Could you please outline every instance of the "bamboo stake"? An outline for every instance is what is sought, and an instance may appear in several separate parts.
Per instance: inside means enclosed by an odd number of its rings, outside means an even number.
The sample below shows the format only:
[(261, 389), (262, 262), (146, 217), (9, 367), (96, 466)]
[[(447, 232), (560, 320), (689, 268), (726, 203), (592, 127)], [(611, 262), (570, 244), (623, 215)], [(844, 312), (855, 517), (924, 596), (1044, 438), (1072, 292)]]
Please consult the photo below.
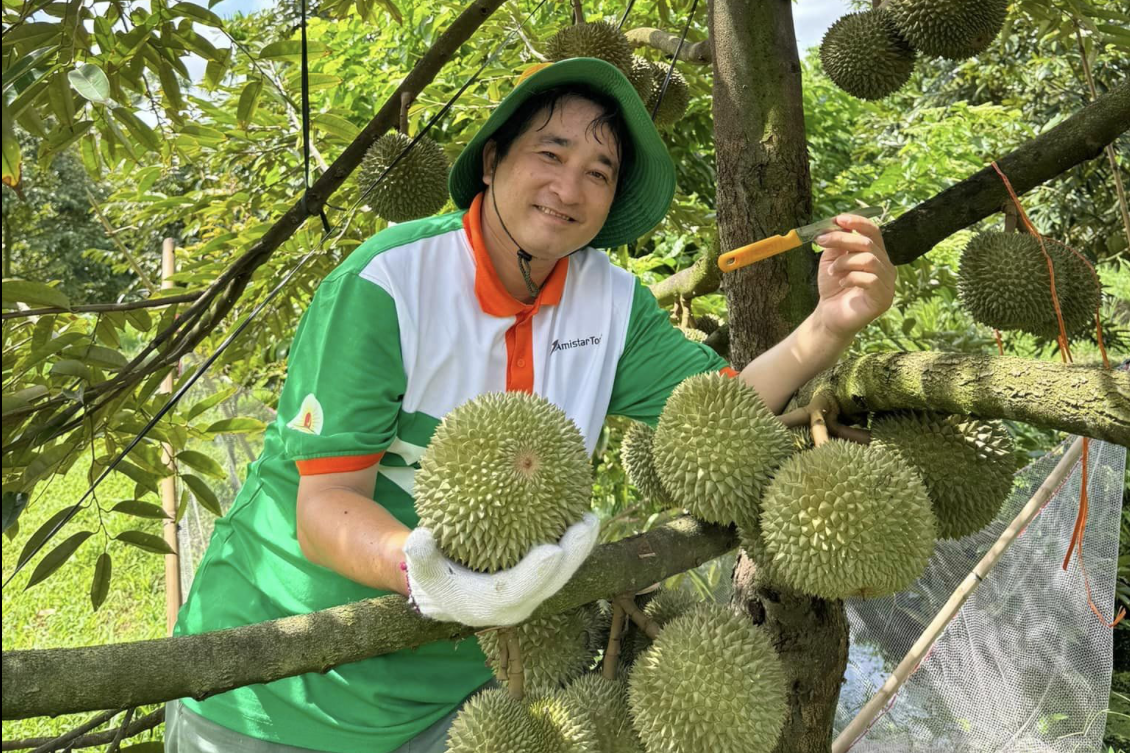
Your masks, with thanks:
[[(173, 553), (165, 555), (166, 614), (167, 635), (172, 635), (182, 600), (178, 537), (176, 482), (176, 466), (172, 445), (162, 442), (162, 453), (164, 461), (173, 473), (161, 479), (160, 484), (163, 506), (166, 516), (163, 527), (163, 536)], [(175, 242), (173, 238), (165, 238), (162, 247), (162, 289), (172, 288), (176, 285), (171, 279), (175, 272)], [(161, 392), (167, 394), (173, 392), (175, 368), (162, 381)]]
[(832, 753), (844, 753), (863, 736), (891, 699), (908, 679), (971, 594), (989, 573), (1018, 536), (1034, 519), (1079, 460), (1083, 441), (1077, 437), (1037, 491), (972, 571), (951, 596), (883, 685), (833, 742)]

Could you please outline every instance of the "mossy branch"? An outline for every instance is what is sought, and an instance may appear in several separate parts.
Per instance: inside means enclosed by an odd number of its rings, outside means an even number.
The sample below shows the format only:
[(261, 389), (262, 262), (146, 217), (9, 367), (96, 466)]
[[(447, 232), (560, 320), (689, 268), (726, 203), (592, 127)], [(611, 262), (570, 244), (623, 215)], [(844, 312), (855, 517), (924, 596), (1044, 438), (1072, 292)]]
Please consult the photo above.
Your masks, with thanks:
[[(401, 596), (385, 596), (313, 613), (198, 635), (91, 647), (3, 652), (2, 718), (6, 720), (151, 704), (183, 697), (202, 698), (236, 688), (315, 671), (323, 672), (340, 665), (440, 640), (463, 638), (475, 632), (471, 627), (422, 619)], [(566, 586), (534, 612), (533, 618), (555, 614), (616, 594), (635, 591), (719, 556), (739, 545), (735, 528), (706, 524), (686, 515), (649, 532), (598, 547)]]
[(804, 402), (817, 392), (826, 394), (838, 403), (841, 415), (900, 409), (930, 410), (989, 419), (1005, 419), (1130, 446), (1130, 373), (1080, 365), (1072, 365), (1010, 357), (941, 353), (895, 353), (868, 355), (838, 365), (805, 387), (799, 398)]

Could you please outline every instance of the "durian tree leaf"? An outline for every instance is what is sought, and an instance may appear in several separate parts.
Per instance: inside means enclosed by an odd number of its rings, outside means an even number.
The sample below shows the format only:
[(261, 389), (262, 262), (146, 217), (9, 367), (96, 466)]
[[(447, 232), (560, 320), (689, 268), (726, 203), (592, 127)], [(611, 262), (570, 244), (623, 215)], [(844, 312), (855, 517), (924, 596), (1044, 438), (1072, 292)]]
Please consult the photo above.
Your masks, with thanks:
[(111, 508), (110, 512), (121, 512), (132, 516), (150, 519), (165, 519), (169, 517), (162, 507), (157, 505), (139, 500), (124, 500), (117, 503)]
[(0, 160), (0, 169), (2, 169), (2, 180), (3, 184), (13, 188), (19, 184), (21, 176), (21, 149), (14, 131), (13, 119), (9, 112), (7, 98), (3, 96), (2, 123), (2, 160)]
[(23, 303), (33, 307), (54, 307), (70, 309), (70, 301), (67, 295), (60, 289), (43, 283), (27, 280), (5, 279), (0, 287), (0, 299), (5, 304)]
[(320, 130), (347, 142), (352, 142), (360, 132), (361, 129), (345, 118), (328, 113), (322, 113), (312, 117), (312, 122), (318, 126)]
[(226, 473), (219, 463), (207, 455), (201, 452), (192, 450), (186, 450), (176, 454), (176, 460), (196, 470), (218, 479), (226, 478)]
[(145, 148), (158, 153), (161, 149), (161, 141), (155, 131), (142, 121), (132, 112), (125, 107), (112, 109), (112, 115), (122, 123), (133, 137)]
[(130, 530), (121, 533), (114, 537), (115, 539), (147, 552), (155, 554), (173, 554), (174, 552), (167, 542), (160, 536), (138, 530)]
[[(279, 40), (266, 45), (259, 53), (259, 60), (274, 61), (297, 62), (301, 61), (301, 42), (297, 40)], [(307, 53), (309, 58), (320, 57), (329, 54), (329, 49), (324, 43), (312, 40), (307, 41)]]
[(16, 410), (24, 408), (30, 405), (35, 401), (50, 393), (46, 386), (37, 384), (3, 396), (2, 403), (2, 413), (6, 415)]
[(112, 576), (112, 558), (108, 552), (103, 552), (96, 561), (90, 589), (90, 597), (93, 611), (97, 611), (104, 602), (107, 595)]
[(252, 80), (246, 84), (241, 93), (238, 104), (237, 111), (237, 119), (241, 128), (244, 128), (253, 121), (255, 112), (257, 108), (263, 83), (259, 80)]
[(89, 537), (93, 536), (93, 531), (83, 531), (72, 535), (59, 544), (40, 560), (29, 579), (25, 587), (26, 590), (43, 581), (61, 567)]
[(110, 81), (100, 67), (92, 63), (86, 63), (78, 68), (68, 72), (68, 78), (76, 91), (87, 100), (104, 105), (113, 105), (110, 95)]
[(218, 499), (215, 494), (203, 479), (191, 474), (182, 474), (181, 477), (185, 484), (198, 501), (204, 508), (218, 517), (222, 515), (222, 509)]
[(53, 363), (49, 372), (54, 376), (59, 376), (74, 377), (82, 379), (86, 381), (90, 381), (92, 377), (90, 369), (86, 364), (78, 360), (72, 359), (64, 359)]
[(22, 567), (31, 557), (36, 550), (65, 518), (78, 506), (72, 505), (61, 509), (54, 514), (37, 529), (27, 540), (17, 560), (17, 567)]
[(10, 491), (4, 491), (2, 498), (2, 531), (7, 532), (11, 526), (17, 523), (19, 517), (25, 508), (29, 500), (29, 496), (26, 492)]
[(221, 29), (224, 27), (223, 20), (212, 11), (192, 3), (185, 0), (181, 0), (175, 4), (169, 7), (169, 11), (172, 15), (185, 17), (208, 26)]
[(236, 418), (222, 419), (210, 425), (205, 429), (205, 433), (241, 434), (252, 433), (257, 433), (263, 431), (266, 427), (265, 423), (257, 419), (250, 417), (234, 417)]
[(231, 386), (220, 390), (214, 393), (192, 405), (184, 415), (185, 421), (191, 421), (203, 413), (228, 399), (237, 393), (240, 389), (236, 386)]
[(5, 32), (2, 39), (2, 46), (5, 51), (17, 45), (33, 49), (52, 42), (61, 35), (63, 29), (60, 24), (44, 22), (26, 22), (21, 25)]

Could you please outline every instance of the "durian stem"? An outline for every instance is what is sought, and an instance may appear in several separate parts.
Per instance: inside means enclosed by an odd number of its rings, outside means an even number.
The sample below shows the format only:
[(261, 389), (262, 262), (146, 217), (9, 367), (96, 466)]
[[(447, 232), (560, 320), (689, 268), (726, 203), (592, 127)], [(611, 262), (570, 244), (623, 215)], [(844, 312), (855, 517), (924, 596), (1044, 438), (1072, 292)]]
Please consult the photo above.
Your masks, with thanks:
[(809, 425), (809, 412), (807, 407), (800, 407), (785, 414), (779, 417), (783, 424), (788, 428), (794, 428)]
[(813, 441), (815, 447), (820, 447), (829, 440), (829, 430), (827, 422), (835, 419), (837, 411), (834, 403), (821, 393), (816, 395), (808, 405), (809, 421), (810, 429)]
[(408, 115), (411, 103), (414, 100), (415, 94), (409, 91), (403, 91), (401, 95), (399, 126), (399, 132), (407, 137), (409, 129), (409, 122)]
[(1005, 203), (1003, 207), (1004, 219), (1004, 232), (1009, 233), (1016, 232), (1018, 228), (1018, 213), (1015, 205), (1011, 201)]
[(609, 638), (603, 661), (602, 670), (603, 677), (610, 680), (615, 679), (617, 671), (618, 659), (621, 648), (621, 640), (626, 614), (622, 606), (618, 601), (614, 600), (612, 606), (613, 608)]
[(524, 674), (520, 646), (515, 628), (509, 627), (501, 631), (500, 640), (504, 640), (508, 645), (508, 665), (507, 678), (509, 694), (513, 699), (520, 700), (524, 699)]
[(496, 671), (496, 677), (501, 682), (505, 682), (508, 676), (509, 664), (508, 637), (504, 629), (499, 629), (498, 645), (499, 659), (498, 667)]
[(951, 596), (883, 685), (835, 740), (832, 746), (832, 753), (844, 753), (861, 737), (929, 651), (937, 639), (952, 620), (970, 595), (987, 576), (1013, 542), (1037, 515), (1080, 459), (1083, 440), (1079, 437), (1069, 446), (1064, 455), (1033, 496), (995, 543)]
[(865, 445), (870, 444), (872, 438), (871, 434), (868, 430), (842, 425), (834, 415), (827, 415), (826, 421), (829, 432), (835, 437)]
[(580, 25), (586, 23), (583, 7), (582, 0), (572, 0), (574, 16), (574, 25)]
[(619, 604), (624, 611), (639, 628), (643, 630), (648, 637), (653, 640), (659, 635), (660, 630), (660, 626), (643, 612), (638, 607), (633, 600), (627, 597), (622, 596), (616, 598), (614, 603)]

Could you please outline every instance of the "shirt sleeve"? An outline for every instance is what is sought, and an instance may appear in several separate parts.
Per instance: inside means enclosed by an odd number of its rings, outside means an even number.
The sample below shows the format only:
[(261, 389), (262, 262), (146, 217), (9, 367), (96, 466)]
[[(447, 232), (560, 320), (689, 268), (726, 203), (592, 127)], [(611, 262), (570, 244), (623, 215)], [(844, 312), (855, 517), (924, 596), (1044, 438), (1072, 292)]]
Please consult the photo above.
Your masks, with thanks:
[(728, 362), (706, 345), (688, 340), (670, 321), (668, 313), (662, 309), (650, 291), (636, 279), (624, 350), (618, 362), (608, 413), (624, 416), (655, 426), (670, 394), (684, 379), (698, 374), (719, 371), (736, 377)]
[(279, 404), (279, 419), (285, 457), (295, 462), (301, 475), (361, 470), (377, 463), (396, 435), (397, 421), (406, 381), (401, 354), (398, 322), (394, 300), (380, 285), (353, 274), (329, 277), (318, 288), (312, 302), (299, 324), (288, 360), (288, 372)]

